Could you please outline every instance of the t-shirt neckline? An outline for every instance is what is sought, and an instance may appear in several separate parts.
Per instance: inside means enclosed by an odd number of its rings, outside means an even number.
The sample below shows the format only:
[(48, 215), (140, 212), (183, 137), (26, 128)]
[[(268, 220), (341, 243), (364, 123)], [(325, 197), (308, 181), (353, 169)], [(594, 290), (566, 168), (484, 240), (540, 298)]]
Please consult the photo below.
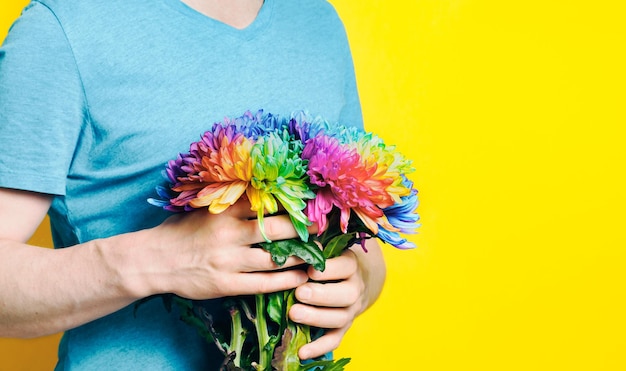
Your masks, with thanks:
[(234, 37), (239, 37), (245, 39), (249, 39), (253, 38), (261, 32), (269, 23), (271, 17), (274, 4), (274, 0), (264, 0), (264, 1), (255, 19), (246, 27), (242, 29), (237, 28), (203, 14), (189, 6), (180, 0), (162, 0), (169, 6), (192, 21), (201, 23), (203, 27), (211, 27), (216, 31), (224, 34), (228, 34)]

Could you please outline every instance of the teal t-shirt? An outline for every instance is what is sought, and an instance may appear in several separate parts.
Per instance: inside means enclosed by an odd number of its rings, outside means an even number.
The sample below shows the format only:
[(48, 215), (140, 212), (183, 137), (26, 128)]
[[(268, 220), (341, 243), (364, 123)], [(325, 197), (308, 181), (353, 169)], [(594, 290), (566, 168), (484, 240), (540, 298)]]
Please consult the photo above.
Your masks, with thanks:
[[(336, 123), (363, 126), (351, 57), (343, 25), (331, 5), (323, 0), (266, 0), (253, 24), (241, 31), (200, 14), (177, 0), (33, 0), (14, 24), (0, 51), (0, 187), (20, 189), (55, 195), (50, 214), (55, 246), (60, 248), (118, 234), (153, 227), (170, 215), (145, 201), (153, 195), (154, 186), (162, 183), (161, 173), (166, 162), (187, 149), (214, 122), (258, 109), (284, 116), (302, 109)], [(154, 370), (215, 370), (221, 358), (210, 350), (197, 335), (174, 314), (168, 314), (158, 300), (141, 306), (135, 317), (131, 307), (67, 332), (59, 349), (58, 369), (103, 370), (147, 369)]]

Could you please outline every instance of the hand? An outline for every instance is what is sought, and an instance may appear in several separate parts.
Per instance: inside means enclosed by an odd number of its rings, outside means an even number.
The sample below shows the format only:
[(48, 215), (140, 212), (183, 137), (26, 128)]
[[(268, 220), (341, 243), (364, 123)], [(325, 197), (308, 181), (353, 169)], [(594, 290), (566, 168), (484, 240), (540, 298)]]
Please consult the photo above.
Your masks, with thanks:
[[(172, 292), (184, 297), (194, 299), (207, 299), (228, 296), (274, 292), (293, 288), (306, 282), (309, 277), (301, 270), (282, 270), (303, 263), (298, 258), (291, 258), (280, 268), (270, 259), (270, 254), (259, 248), (251, 248), (251, 245), (264, 241), (259, 228), (257, 220), (253, 219), (256, 215), (247, 201), (241, 200), (220, 214), (211, 214), (205, 209), (173, 216), (154, 229), (160, 241), (158, 251), (157, 277), (152, 279), (162, 285), (155, 290), (161, 292)], [(285, 239), (298, 237), (287, 214), (265, 217), (265, 232), (269, 239)], [(280, 272), (271, 272), (280, 269)]]
[(328, 329), (322, 337), (300, 348), (298, 356), (302, 359), (306, 359), (318, 357), (336, 349), (357, 315), (364, 311), (368, 305), (365, 280), (356, 253), (349, 249), (339, 257), (327, 260), (325, 272), (319, 272), (310, 267), (307, 273), (312, 281), (296, 288), (296, 297), (300, 303), (295, 303), (288, 314), (293, 321), (303, 324)]

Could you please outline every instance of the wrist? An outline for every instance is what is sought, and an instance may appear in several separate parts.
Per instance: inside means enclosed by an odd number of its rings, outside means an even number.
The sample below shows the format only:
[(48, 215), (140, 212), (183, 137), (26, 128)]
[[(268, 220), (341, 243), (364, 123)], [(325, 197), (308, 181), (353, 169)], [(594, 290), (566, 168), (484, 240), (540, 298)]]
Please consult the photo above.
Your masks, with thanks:
[(155, 276), (156, 271), (154, 254), (149, 251), (151, 246), (149, 230), (144, 230), (92, 241), (95, 253), (99, 255), (99, 260), (102, 261), (103, 267), (108, 272), (106, 276), (110, 278), (110, 284), (114, 285), (121, 295), (129, 298), (133, 301), (153, 295), (166, 292), (160, 288)]

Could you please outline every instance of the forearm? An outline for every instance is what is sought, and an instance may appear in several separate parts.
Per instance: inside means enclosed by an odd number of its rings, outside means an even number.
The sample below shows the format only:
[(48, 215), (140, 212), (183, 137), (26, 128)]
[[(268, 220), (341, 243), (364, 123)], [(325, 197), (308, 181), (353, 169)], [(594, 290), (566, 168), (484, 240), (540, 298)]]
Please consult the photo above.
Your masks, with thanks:
[[(256, 220), (250, 220), (250, 209), (244, 202), (218, 215), (211, 215), (205, 211), (172, 216), (157, 227), (89, 242), (72, 247), (57, 250), (43, 249), (17, 242), (16, 238), (0, 238), (0, 336), (19, 337), (34, 337), (70, 329), (113, 312), (141, 298), (162, 293), (172, 293), (192, 299), (211, 299), (220, 297), (281, 291), (299, 286), (309, 278), (302, 270), (284, 270), (273, 262), (269, 254), (261, 249), (251, 249), (250, 246), (263, 240)], [(288, 216), (267, 217), (264, 224), (271, 233), (269, 237), (275, 240), (293, 238), (297, 235)], [(283, 267), (287, 268), (302, 264), (299, 259), (289, 258)]]
[(35, 337), (67, 330), (113, 312), (131, 303), (142, 296), (141, 289), (133, 278), (135, 268), (130, 263), (135, 260), (129, 255), (133, 253), (133, 234), (127, 234), (104, 240), (98, 240), (68, 248), (55, 250), (31, 246), (9, 240), (0, 240), (0, 279), (2, 283), (0, 294), (0, 337)]

